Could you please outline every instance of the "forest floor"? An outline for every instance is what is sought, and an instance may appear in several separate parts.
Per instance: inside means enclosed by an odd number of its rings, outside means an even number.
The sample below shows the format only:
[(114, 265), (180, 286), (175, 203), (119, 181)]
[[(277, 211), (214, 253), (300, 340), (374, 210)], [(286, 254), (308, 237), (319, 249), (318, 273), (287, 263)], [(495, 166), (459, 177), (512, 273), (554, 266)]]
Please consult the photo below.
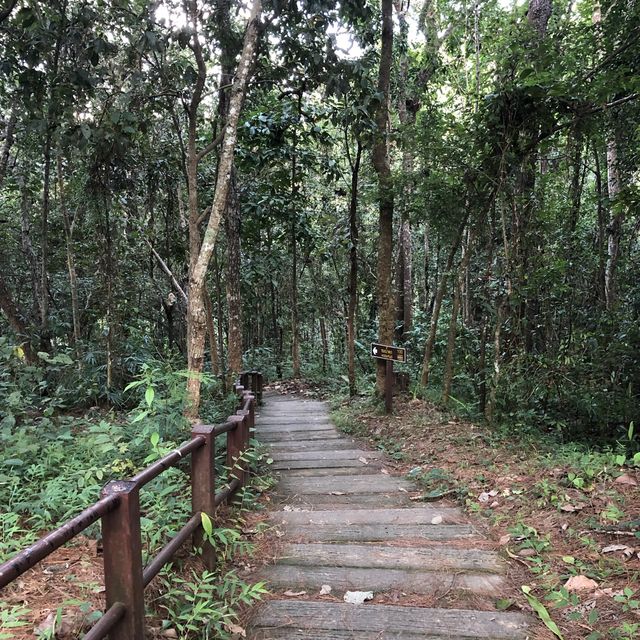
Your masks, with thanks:
[(381, 415), (379, 406), (366, 399), (339, 403), (332, 416), (339, 429), (366, 440), (396, 460), (398, 468), (424, 487), (423, 501), (447, 498), (457, 501), (474, 517), (474, 521), (510, 561), (511, 594), (497, 602), (498, 609), (534, 611), (554, 634), (567, 640), (610, 638), (629, 640), (640, 637), (640, 499), (638, 470), (616, 465), (614, 453), (594, 454), (574, 444), (557, 445), (547, 439), (538, 440), (523, 434), (498, 435), (486, 426), (470, 423), (439, 410), (433, 405), (409, 396), (395, 399), (393, 416)]

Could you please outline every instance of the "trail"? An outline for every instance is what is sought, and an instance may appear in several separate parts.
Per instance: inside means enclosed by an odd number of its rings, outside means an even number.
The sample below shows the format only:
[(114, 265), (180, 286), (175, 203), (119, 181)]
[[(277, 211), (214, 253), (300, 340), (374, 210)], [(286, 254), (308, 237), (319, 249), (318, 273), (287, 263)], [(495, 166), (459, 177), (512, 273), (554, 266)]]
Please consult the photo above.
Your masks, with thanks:
[[(492, 550), (459, 509), (438, 501), (427, 505), (410, 499), (420, 493), (414, 484), (388, 470), (383, 453), (361, 448), (355, 441), (340, 434), (330, 420), (326, 403), (272, 393), (267, 395), (256, 425), (257, 438), (270, 447), (274, 470), (279, 477), (269, 521), (281, 531), (283, 544), (278, 562), (261, 570), (255, 577), (266, 580), (275, 597), (256, 610), (247, 636), (253, 640), (403, 640), (468, 639), (523, 640), (531, 635), (530, 619), (522, 614), (483, 610), (491, 607), (441, 608), (437, 603), (457, 593), (463, 603), (492, 602), (500, 596), (506, 568), (504, 560)], [(342, 601), (346, 591), (372, 591), (373, 600), (359, 606)], [(320, 596), (321, 589), (331, 587), (330, 594)]]

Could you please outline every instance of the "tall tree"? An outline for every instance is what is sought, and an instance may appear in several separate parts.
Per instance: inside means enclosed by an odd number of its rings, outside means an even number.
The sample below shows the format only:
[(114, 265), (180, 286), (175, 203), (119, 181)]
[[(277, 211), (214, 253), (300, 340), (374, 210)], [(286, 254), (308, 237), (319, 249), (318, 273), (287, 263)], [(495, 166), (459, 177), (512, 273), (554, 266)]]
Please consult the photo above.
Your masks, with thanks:
[[(379, 342), (388, 344), (392, 343), (394, 324), (394, 308), (392, 286), (392, 268), (394, 189), (391, 168), (389, 133), (390, 121), (389, 117), (390, 85), (393, 51), (393, 0), (382, 0), (381, 23), (381, 43), (378, 82), (379, 103), (375, 117), (377, 127), (373, 149), (373, 163), (378, 179), (378, 200), (379, 204), (377, 277), (378, 337)], [(384, 360), (377, 360), (376, 380), (378, 393), (383, 395), (386, 367)]]

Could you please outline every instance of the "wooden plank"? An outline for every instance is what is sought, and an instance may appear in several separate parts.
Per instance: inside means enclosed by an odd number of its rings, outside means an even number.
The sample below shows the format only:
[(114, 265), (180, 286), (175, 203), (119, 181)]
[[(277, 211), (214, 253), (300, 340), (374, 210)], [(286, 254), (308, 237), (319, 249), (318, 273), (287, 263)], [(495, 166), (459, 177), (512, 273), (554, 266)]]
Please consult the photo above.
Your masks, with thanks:
[(276, 494), (279, 501), (308, 510), (354, 510), (390, 507), (394, 508), (413, 505), (407, 495), (399, 493), (389, 494), (375, 493), (371, 494), (357, 494), (356, 501), (353, 494), (345, 495), (330, 495)]
[(403, 479), (382, 474), (378, 474), (364, 478), (323, 478), (319, 479), (307, 478), (294, 479), (284, 478), (280, 481), (278, 488), (281, 493), (289, 492), (308, 495), (315, 494), (320, 494), (324, 495), (339, 492), (343, 494), (377, 493), (406, 492), (413, 492), (418, 491), (413, 483)]
[(266, 443), (271, 442), (292, 441), (301, 442), (315, 440), (328, 440), (342, 438), (334, 428), (330, 430), (314, 431), (303, 431), (289, 432), (285, 431), (270, 433), (257, 433), (256, 436), (258, 440)]
[(375, 545), (339, 544), (290, 543), (285, 545), (278, 563), (298, 566), (323, 567), (347, 567), (408, 570), (413, 571), (445, 571), (449, 570), (476, 573), (503, 573), (507, 564), (498, 554), (492, 551), (441, 546), (416, 548)]
[(283, 440), (273, 441), (266, 443), (274, 453), (279, 452), (311, 451), (315, 451), (323, 449), (326, 451), (333, 450), (348, 450), (353, 449), (355, 445), (354, 441), (343, 437), (310, 441), (297, 442), (293, 440)]
[(444, 524), (460, 523), (465, 521), (464, 516), (459, 508), (435, 506), (427, 506), (411, 503), (411, 508), (395, 509), (376, 509), (351, 511), (345, 510), (334, 511), (294, 512), (280, 511), (271, 513), (269, 517), (271, 521), (280, 523), (321, 526), (326, 525), (354, 525), (371, 523), (405, 525), (414, 525), (431, 524), (434, 517), (441, 517)]
[(417, 525), (375, 524), (346, 524), (303, 525), (297, 524), (285, 527), (288, 537), (313, 542), (357, 542), (398, 541), (409, 539), (419, 539), (427, 541), (442, 541), (466, 539), (478, 539), (479, 535), (471, 525), (433, 525), (429, 524)]
[(278, 564), (262, 569), (256, 574), (255, 579), (266, 581), (271, 588), (292, 590), (307, 589), (319, 590), (324, 584), (331, 585), (336, 595), (341, 594), (347, 590), (398, 591), (408, 594), (410, 593), (436, 596), (458, 590), (483, 595), (495, 596), (504, 586), (504, 580), (501, 575), (481, 572), (477, 573), (430, 571), (420, 571), (401, 569), (390, 569), (346, 567), (318, 567)]
[(304, 424), (298, 423), (266, 425), (258, 423), (255, 428), (257, 433), (268, 433), (297, 432), (320, 431), (326, 430), (337, 431), (334, 425), (326, 421), (321, 423), (314, 423)]
[(277, 460), (272, 457), (274, 461), (269, 468), (273, 470), (286, 470), (291, 471), (296, 470), (307, 471), (320, 470), (328, 468), (335, 469), (341, 468), (348, 469), (355, 469), (360, 468), (365, 469), (368, 467), (381, 468), (380, 463), (376, 461), (372, 461), (368, 464), (364, 463), (357, 459), (320, 460), (316, 459), (290, 460)]
[(344, 640), (415, 640), (443, 640), (524, 640), (532, 635), (532, 622), (529, 617), (521, 613), (409, 607), (367, 604), (362, 606), (355, 606), (343, 603), (284, 600), (271, 600), (258, 610), (251, 624), (251, 638), (291, 639)]
[[(373, 464), (365, 465), (357, 461), (353, 464), (354, 461), (325, 461), (328, 463), (326, 467), (321, 467), (315, 466), (311, 468), (288, 468), (289, 462), (285, 462), (279, 463), (281, 467), (277, 469), (272, 465), (272, 469), (277, 473), (280, 478), (315, 477), (319, 478), (341, 476), (369, 476), (381, 473), (382, 466)], [(348, 463), (353, 463), (349, 466), (327, 466), (339, 464), (337, 462)]]
[(263, 425), (299, 424), (308, 425), (306, 424), (323, 423), (332, 424), (327, 415), (315, 413), (295, 415), (285, 412), (266, 416), (261, 414), (257, 419), (257, 423)]
[[(375, 451), (367, 451), (357, 448), (342, 450), (330, 450), (326, 448), (307, 451), (272, 453), (273, 460), (315, 460), (320, 461), (357, 460), (362, 457), (367, 460), (374, 459), (381, 459), (382, 453)], [(353, 441), (349, 442), (353, 445)]]

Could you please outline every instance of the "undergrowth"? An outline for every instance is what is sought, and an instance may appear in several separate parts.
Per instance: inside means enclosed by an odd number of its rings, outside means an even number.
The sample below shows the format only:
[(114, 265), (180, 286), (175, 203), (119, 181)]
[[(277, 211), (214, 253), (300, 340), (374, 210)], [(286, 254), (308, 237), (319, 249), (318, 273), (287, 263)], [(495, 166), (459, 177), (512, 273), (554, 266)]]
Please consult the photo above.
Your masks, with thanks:
[[(113, 479), (126, 478), (168, 453), (189, 437), (189, 427), (182, 415), (185, 374), (160, 363), (144, 365), (138, 379), (124, 390), (134, 408), (126, 413), (93, 408), (78, 416), (68, 412), (64, 403), (44, 393), (37, 383), (40, 373), (13, 361), (0, 375), (0, 396), (6, 401), (0, 404), (0, 448), (4, 454), (0, 462), (0, 562), (6, 560), (98, 499), (101, 487)], [(234, 556), (251, 554), (252, 548), (237, 532), (245, 511), (256, 507), (256, 486), (242, 489), (235, 508), (223, 528), (212, 529), (209, 536), (221, 560), (215, 572), (206, 572), (191, 561), (178, 561), (162, 570), (153, 589), (158, 595), (152, 600), (152, 619), (159, 619), (161, 630), (172, 629), (178, 639), (231, 637), (229, 629), (238, 621), (238, 609), (264, 595), (264, 585), (244, 584), (231, 565)], [(164, 472), (141, 491), (143, 563), (147, 562), (183, 526), (190, 516), (190, 485), (188, 461)], [(30, 607), (10, 585), (0, 604), (0, 640), (6, 640), (34, 630)], [(203, 395), (208, 398), (201, 415), (209, 422), (220, 422), (234, 410), (237, 399), (231, 394), (223, 397), (214, 381), (203, 379)], [(216, 469), (220, 488), (226, 476), (224, 434), (217, 444)], [(56, 616), (48, 630), (34, 633), (38, 637), (53, 637), (60, 616)], [(98, 523), (83, 533), (90, 539), (99, 539)], [(85, 610), (88, 604), (71, 599), (67, 604)], [(254, 465), (260, 456), (252, 450), (246, 454)], [(6, 363), (20, 354), (8, 354), (3, 351)], [(258, 490), (264, 480), (253, 478)]]

